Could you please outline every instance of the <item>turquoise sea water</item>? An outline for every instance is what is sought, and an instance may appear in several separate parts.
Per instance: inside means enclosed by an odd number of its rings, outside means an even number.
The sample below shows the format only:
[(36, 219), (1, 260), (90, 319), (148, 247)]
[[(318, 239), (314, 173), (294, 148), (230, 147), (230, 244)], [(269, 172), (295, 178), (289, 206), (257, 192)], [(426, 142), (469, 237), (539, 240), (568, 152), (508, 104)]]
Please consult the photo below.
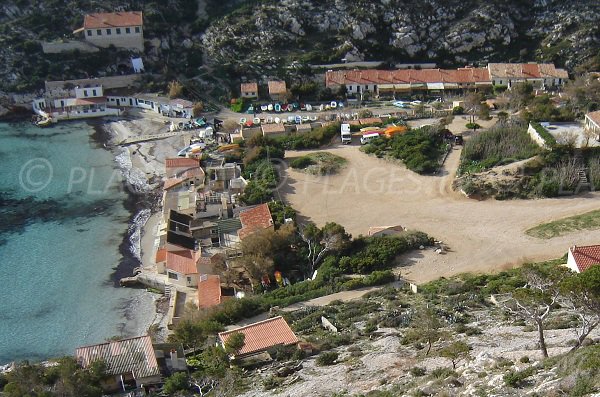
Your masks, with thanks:
[(99, 343), (112, 336), (139, 334), (148, 325), (131, 313), (137, 310), (148, 312), (150, 303), (146, 293), (139, 290), (115, 288), (111, 275), (122, 258), (119, 247), (127, 230), (131, 214), (124, 206), (127, 196), (112, 153), (92, 140), (93, 129), (86, 124), (65, 122), (48, 129), (40, 129), (27, 123), (10, 124), (0, 123), (0, 283), (0, 364), (15, 360), (49, 358), (72, 353), (77, 346)]

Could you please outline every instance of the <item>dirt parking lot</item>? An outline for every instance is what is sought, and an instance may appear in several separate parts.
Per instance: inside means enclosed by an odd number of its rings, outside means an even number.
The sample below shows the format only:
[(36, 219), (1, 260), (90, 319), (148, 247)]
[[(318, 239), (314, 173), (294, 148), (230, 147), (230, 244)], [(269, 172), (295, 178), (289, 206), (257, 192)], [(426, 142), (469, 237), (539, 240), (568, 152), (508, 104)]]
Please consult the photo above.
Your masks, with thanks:
[[(283, 199), (297, 209), (301, 217), (321, 225), (330, 220), (342, 224), (352, 235), (366, 234), (371, 226), (398, 225), (426, 232), (449, 247), (449, 252), (438, 255), (431, 250), (417, 251), (400, 259), (406, 265), (401, 268), (402, 275), (409, 280), (419, 283), (467, 271), (482, 272), (497, 271), (528, 261), (551, 259), (561, 256), (567, 252), (569, 246), (600, 243), (600, 230), (578, 232), (548, 240), (541, 240), (525, 235), (525, 230), (540, 223), (563, 217), (598, 209), (600, 194), (596, 193), (553, 199), (497, 201), (493, 200), (481, 201), (471, 200), (450, 188), (459, 162), (461, 147), (455, 147), (438, 176), (421, 176), (397, 164), (359, 152), (359, 144), (356, 142), (349, 146), (335, 145), (325, 150), (348, 159), (347, 167), (337, 175), (321, 177), (308, 175), (288, 168), (279, 191)], [(464, 120), (460, 119), (451, 125), (452, 132), (464, 131)], [(286, 158), (292, 158), (308, 152), (286, 152)]]

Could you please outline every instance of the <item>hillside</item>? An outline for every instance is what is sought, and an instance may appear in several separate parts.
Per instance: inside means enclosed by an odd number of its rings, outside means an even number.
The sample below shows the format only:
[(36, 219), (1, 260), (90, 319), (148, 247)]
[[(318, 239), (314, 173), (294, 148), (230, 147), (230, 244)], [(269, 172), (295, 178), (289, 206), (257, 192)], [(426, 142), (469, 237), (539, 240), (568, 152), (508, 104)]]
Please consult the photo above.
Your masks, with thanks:
[(382, 60), (392, 64), (402, 62), (435, 62), (442, 66), (452, 66), (491, 61), (551, 61), (570, 70), (598, 68), (600, 4), (594, 0), (567, 2), (555, 0), (512, 0), (504, 2), (486, 2), (479, 0), (430, 0), (419, 2), (404, 0), (355, 1), (289, 0), (238, 1), (192, 0), (149, 1), (129, 0), (125, 1), (109, 0), (101, 4), (93, 1), (21, 0), (0, 5), (0, 54), (5, 62), (0, 65), (0, 90), (26, 92), (41, 88), (45, 80), (119, 73), (119, 64), (127, 63), (130, 53), (107, 49), (95, 54), (43, 55), (39, 41), (74, 38), (72, 31), (80, 27), (85, 13), (117, 10), (140, 10), (144, 12), (146, 48), (145, 53), (146, 71), (163, 75), (159, 82), (175, 77), (196, 78), (212, 86), (225, 85), (218, 93), (225, 94), (242, 77), (252, 78), (272, 75), (301, 80), (312, 75), (307, 65), (346, 60)]

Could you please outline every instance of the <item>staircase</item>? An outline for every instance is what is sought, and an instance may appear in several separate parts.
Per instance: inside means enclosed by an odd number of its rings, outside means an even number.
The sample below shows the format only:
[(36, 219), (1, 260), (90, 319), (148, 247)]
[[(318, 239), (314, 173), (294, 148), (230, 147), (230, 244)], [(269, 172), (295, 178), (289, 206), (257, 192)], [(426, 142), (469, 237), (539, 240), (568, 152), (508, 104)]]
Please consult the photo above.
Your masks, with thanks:
[(579, 179), (578, 186), (579, 189), (584, 188), (586, 188), (591, 191), (591, 183), (590, 183), (586, 174), (586, 170), (583, 168), (578, 170), (578, 175)]

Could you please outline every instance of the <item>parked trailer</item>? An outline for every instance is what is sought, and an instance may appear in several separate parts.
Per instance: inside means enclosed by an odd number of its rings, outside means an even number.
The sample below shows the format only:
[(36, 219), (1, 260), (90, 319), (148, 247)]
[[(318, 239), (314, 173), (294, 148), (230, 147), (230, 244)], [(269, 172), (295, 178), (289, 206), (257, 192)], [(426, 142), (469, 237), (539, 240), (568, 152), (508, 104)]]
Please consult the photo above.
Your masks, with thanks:
[(344, 144), (350, 144), (352, 135), (351, 134), (350, 124), (344, 123), (345, 124), (341, 124), (341, 142)]

